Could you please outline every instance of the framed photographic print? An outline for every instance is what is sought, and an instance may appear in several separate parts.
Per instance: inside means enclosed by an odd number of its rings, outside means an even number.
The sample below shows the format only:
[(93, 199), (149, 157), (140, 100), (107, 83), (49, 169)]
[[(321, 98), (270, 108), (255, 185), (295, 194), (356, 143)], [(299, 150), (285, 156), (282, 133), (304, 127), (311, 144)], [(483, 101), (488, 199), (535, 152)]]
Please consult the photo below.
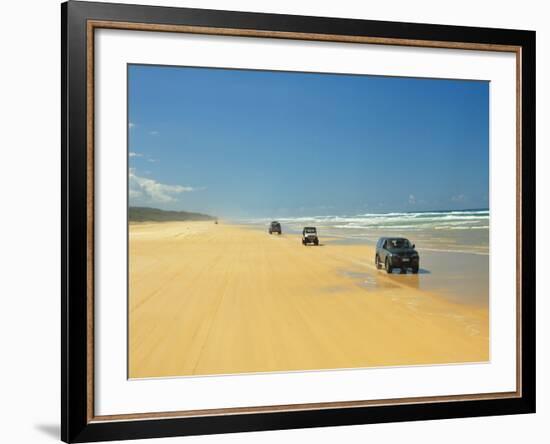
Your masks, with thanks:
[(62, 5), (62, 440), (77, 442), (525, 413), (535, 410), (535, 32), (525, 31), (68, 1)]

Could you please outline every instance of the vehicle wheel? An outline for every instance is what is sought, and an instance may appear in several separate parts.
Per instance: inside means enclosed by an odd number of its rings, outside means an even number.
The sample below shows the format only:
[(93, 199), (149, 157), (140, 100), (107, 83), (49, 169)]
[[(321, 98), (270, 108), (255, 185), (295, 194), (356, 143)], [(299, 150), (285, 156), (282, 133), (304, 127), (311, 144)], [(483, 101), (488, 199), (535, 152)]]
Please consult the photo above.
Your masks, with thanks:
[(382, 267), (382, 265), (380, 263), (380, 259), (378, 255), (376, 255), (375, 258), (375, 264), (377, 269), (381, 269)]
[(385, 269), (388, 274), (391, 273), (392, 273), (393, 269), (389, 262), (388, 258), (386, 258), (385, 261)]
[(314, 242), (315, 246), (318, 246), (319, 245), (319, 241), (317, 240)]
[(412, 271), (414, 275), (415, 274), (418, 274), (419, 269), (418, 266), (417, 267), (413, 267)]

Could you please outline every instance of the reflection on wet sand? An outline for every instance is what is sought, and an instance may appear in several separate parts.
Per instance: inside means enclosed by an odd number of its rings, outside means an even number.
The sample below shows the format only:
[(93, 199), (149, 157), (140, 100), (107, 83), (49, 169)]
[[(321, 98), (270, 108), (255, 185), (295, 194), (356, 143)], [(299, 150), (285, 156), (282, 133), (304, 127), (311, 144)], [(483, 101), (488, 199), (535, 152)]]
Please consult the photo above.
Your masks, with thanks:
[(377, 271), (372, 272), (368, 271), (341, 271), (342, 274), (357, 281), (358, 285), (367, 289), (384, 289), (399, 288), (404, 286), (417, 289), (420, 288), (420, 280), (419, 276), (411, 273), (405, 274), (399, 272), (388, 274)]

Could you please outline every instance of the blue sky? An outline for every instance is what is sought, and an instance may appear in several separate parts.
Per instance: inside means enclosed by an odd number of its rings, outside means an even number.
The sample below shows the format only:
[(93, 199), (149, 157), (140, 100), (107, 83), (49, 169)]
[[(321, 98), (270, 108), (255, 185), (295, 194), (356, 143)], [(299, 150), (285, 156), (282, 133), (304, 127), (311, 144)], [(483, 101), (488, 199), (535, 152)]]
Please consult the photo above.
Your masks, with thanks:
[(274, 217), (339, 214), (349, 215), (373, 212), (488, 208), (489, 152), (489, 82), (280, 72), (129, 65), (128, 105), (129, 133), (129, 205), (204, 212), (222, 217)]

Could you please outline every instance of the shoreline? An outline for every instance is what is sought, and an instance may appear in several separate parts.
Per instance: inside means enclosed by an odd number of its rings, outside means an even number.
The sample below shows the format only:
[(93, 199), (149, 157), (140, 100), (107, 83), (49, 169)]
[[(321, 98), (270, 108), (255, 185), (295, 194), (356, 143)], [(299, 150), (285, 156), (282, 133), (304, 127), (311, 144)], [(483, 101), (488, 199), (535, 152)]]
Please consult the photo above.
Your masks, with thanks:
[(291, 371), (480, 362), (489, 360), (489, 305), (453, 301), (442, 289), (427, 288), (424, 282), (434, 274), (388, 274), (373, 267), (374, 248), (365, 244), (341, 245), (321, 236), (321, 247), (303, 247), (295, 234), (271, 235), (259, 229), (220, 222), (187, 221), (130, 224), (129, 267), (129, 377), (134, 378)]
[[(479, 306), (488, 306), (489, 300), (489, 252), (468, 251), (462, 250), (438, 249), (416, 245), (421, 258), (421, 266), (418, 287), (437, 293), (442, 297), (453, 302)], [(356, 246), (371, 247), (367, 250), (370, 255), (364, 259), (367, 267), (370, 257), (374, 258), (375, 241), (367, 239), (334, 234), (329, 231), (330, 235), (324, 236), (322, 226), (320, 230), (320, 239), (327, 245)], [(245, 224), (231, 223), (231, 225), (262, 232), (268, 229), (260, 224)], [(469, 279), (461, 279), (456, 274), (456, 270), (462, 271), (467, 270)], [(289, 230), (290, 236), (299, 236), (299, 230)], [(371, 266), (370, 271), (375, 269)]]

